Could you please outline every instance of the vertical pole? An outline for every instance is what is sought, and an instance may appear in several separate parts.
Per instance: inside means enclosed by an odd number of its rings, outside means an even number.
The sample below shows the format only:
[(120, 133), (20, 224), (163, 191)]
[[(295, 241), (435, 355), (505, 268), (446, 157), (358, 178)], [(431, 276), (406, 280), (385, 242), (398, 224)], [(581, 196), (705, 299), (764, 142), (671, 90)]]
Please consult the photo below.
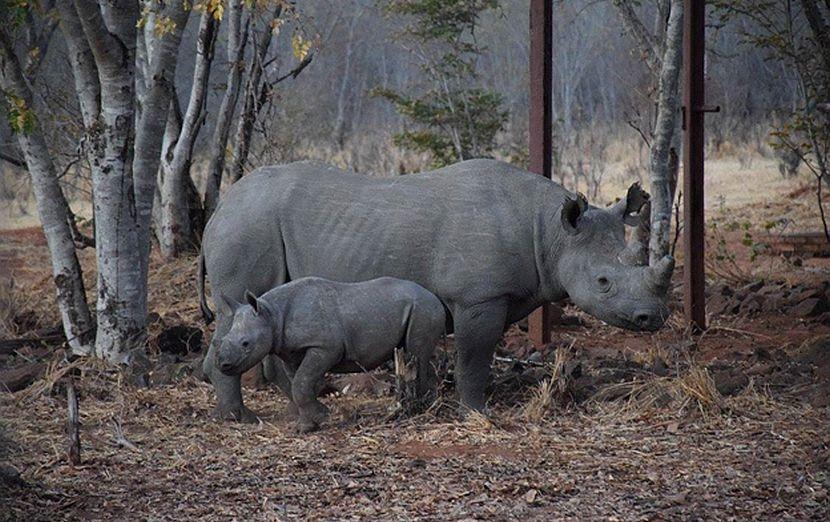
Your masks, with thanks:
[(694, 330), (706, 329), (705, 302), (704, 236), (704, 131), (705, 93), (704, 64), (705, 42), (705, 0), (684, 0), (684, 132), (683, 136), (684, 178), (684, 307), (686, 323)]
[[(551, 179), (552, 173), (552, 18), (553, 0), (530, 0), (530, 103), (529, 126), (530, 170)], [(529, 315), (529, 337), (535, 345), (540, 346), (550, 342), (551, 306), (546, 303)]]

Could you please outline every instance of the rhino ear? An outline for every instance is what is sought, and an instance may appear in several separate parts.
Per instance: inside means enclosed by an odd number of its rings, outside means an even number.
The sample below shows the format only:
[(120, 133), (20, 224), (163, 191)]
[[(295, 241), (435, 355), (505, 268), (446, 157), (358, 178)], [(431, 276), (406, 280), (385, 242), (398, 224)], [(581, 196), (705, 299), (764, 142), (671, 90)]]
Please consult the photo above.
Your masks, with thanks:
[(632, 226), (639, 224), (639, 219), (637, 215), (641, 209), (650, 199), (650, 195), (642, 189), (638, 181), (629, 187), (625, 198), (620, 200), (609, 210), (616, 215), (626, 224)]
[(240, 305), (240, 303), (220, 292), (217, 296), (217, 305), (223, 313), (232, 315)]
[(570, 235), (575, 235), (579, 232), (578, 227), (579, 220), (587, 207), (587, 201), (582, 194), (578, 194), (576, 199), (566, 198), (562, 206), (561, 213), (561, 220), (564, 231)]
[(259, 315), (261, 307), (257, 296), (250, 291), (246, 289), (245, 295), (245, 299), (248, 304), (252, 307), (255, 315)]
[(259, 316), (265, 314), (267, 314), (270, 310), (268, 306), (262, 299), (257, 297), (256, 295), (249, 291), (246, 291), (245, 297), (246, 301), (253, 309), (254, 315)]

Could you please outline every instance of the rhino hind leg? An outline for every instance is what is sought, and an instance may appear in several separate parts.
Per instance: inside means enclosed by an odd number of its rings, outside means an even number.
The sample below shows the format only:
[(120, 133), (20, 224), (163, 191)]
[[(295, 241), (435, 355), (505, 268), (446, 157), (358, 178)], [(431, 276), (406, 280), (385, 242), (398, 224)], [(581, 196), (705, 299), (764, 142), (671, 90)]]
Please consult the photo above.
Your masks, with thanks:
[(219, 419), (236, 421), (248, 423), (254, 423), (258, 421), (258, 415), (243, 405), (241, 389), (241, 375), (227, 375), (218, 370), (215, 364), (215, 353), (218, 343), (230, 328), (230, 320), (221, 317), (217, 324), (216, 330), (207, 353), (203, 362), (203, 372), (213, 385), (217, 398), (217, 405), (214, 411), (214, 416)]
[[(444, 318), (437, 322), (427, 315), (419, 313), (417, 307), (411, 317), (404, 342), (405, 360), (404, 365), (408, 369), (411, 364), (415, 368), (414, 385), (414, 390), (398, 390), (399, 399), (413, 402), (403, 408), (412, 412), (423, 411), (434, 401), (436, 393), (437, 375), (432, 360), (436, 347), (444, 333)], [(406, 375), (398, 377), (399, 385), (406, 387), (410, 385)], [(399, 366), (396, 362), (396, 374)]]
[(455, 375), (456, 386), (463, 406), (475, 411), (484, 412), (486, 407), (486, 389), (489, 384), (492, 359), (496, 345), (502, 336), (506, 319), (507, 305), (500, 301), (481, 303), (473, 307), (457, 309), (454, 315), (456, 356)]

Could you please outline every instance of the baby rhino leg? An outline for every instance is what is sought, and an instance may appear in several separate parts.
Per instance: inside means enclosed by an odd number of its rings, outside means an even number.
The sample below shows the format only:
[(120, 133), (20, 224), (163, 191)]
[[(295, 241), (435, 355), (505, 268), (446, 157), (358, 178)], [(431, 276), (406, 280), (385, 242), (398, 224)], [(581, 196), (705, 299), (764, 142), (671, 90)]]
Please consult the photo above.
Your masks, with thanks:
[(307, 350), (303, 359), (294, 375), (292, 383), (292, 395), (299, 412), (298, 431), (305, 433), (318, 429), (320, 423), (328, 416), (328, 408), (316, 399), (320, 384), (326, 373), (342, 359), (342, 349), (315, 347)]
[(421, 309), (416, 306), (412, 312), (405, 339), (405, 348), (407, 364), (414, 364), (416, 369), (415, 388), (415, 395), (418, 403), (415, 409), (422, 409), (428, 406), (434, 399), (436, 384), (436, 373), (432, 362), (432, 358), (437, 345), (444, 333), (445, 327), (443, 309), (440, 314)]

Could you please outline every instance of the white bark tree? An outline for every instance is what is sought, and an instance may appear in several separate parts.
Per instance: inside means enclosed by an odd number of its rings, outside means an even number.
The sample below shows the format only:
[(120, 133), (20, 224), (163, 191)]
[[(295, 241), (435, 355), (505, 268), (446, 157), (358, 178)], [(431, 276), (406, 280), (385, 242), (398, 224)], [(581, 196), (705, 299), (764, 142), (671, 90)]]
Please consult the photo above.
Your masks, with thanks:
[[(219, 28), (219, 20), (206, 8), (201, 17), (197, 42), (196, 59), (188, 104), (180, 122), (171, 117), (165, 131), (165, 141), (170, 144), (164, 148), (161, 164), (161, 199), (160, 222), (156, 224), (161, 253), (167, 258), (179, 257), (183, 253), (197, 249), (202, 209), (190, 172), (194, 144), (206, 116), (205, 104), (217, 33)], [(194, 214), (200, 218), (191, 219)]]
[[(142, 349), (146, 332), (150, 226), (156, 172), (159, 161), (162, 135), (159, 122), (165, 122), (179, 43), (186, 19), (183, 4), (176, 1), (162, 7), (152, 2), (147, 6), (161, 9), (155, 15), (158, 29), (154, 31), (147, 49), (153, 50), (140, 61), (136, 51), (139, 34), (136, 29), (141, 19), (137, 2), (124, 1), (101, 4), (81, 0), (57, 2), (61, 29), (66, 42), (75, 79), (75, 88), (85, 128), (85, 150), (92, 174), (97, 264), (97, 325), (94, 354), (115, 363), (130, 363), (130, 353), (137, 348)], [(136, 84), (141, 90), (141, 105), (137, 104)]]
[(74, 219), (59, 183), (55, 168), (40, 125), (34, 113), (33, 97), (26, 80), (21, 65), (5, 29), (0, 29), (0, 85), (7, 102), (15, 107), (18, 117), (17, 125), (13, 125), (19, 146), (31, 177), (38, 211), (51, 257), (53, 277), (58, 291), (57, 299), (65, 335), (73, 353), (83, 355), (91, 353), (95, 330), (95, 325), (87, 304), (81, 268), (76, 253), (73, 237)]
[(241, 0), (230, 0), (228, 8), (228, 26), (227, 51), (228, 71), (225, 90), (216, 120), (216, 125), (211, 142), (211, 155), (206, 182), (204, 202), (205, 220), (206, 222), (217, 206), (227, 153), (226, 151), (228, 143), (233, 116), (239, 97), (240, 85), (244, 68), (244, 57), (250, 20), (249, 18), (242, 27), (242, 14), (243, 8)]
[(657, 24), (656, 36), (649, 32), (634, 8), (637, 3), (630, 0), (613, 0), (626, 32), (635, 41), (638, 51), (653, 74), (656, 84), (655, 95), (656, 113), (652, 128), (648, 130), (650, 137), (651, 223), (649, 254), (650, 265), (670, 253), (672, 209), (678, 178), (678, 154), (680, 110), (679, 77), (682, 64), (683, 17), (683, 0), (657, 0)]

